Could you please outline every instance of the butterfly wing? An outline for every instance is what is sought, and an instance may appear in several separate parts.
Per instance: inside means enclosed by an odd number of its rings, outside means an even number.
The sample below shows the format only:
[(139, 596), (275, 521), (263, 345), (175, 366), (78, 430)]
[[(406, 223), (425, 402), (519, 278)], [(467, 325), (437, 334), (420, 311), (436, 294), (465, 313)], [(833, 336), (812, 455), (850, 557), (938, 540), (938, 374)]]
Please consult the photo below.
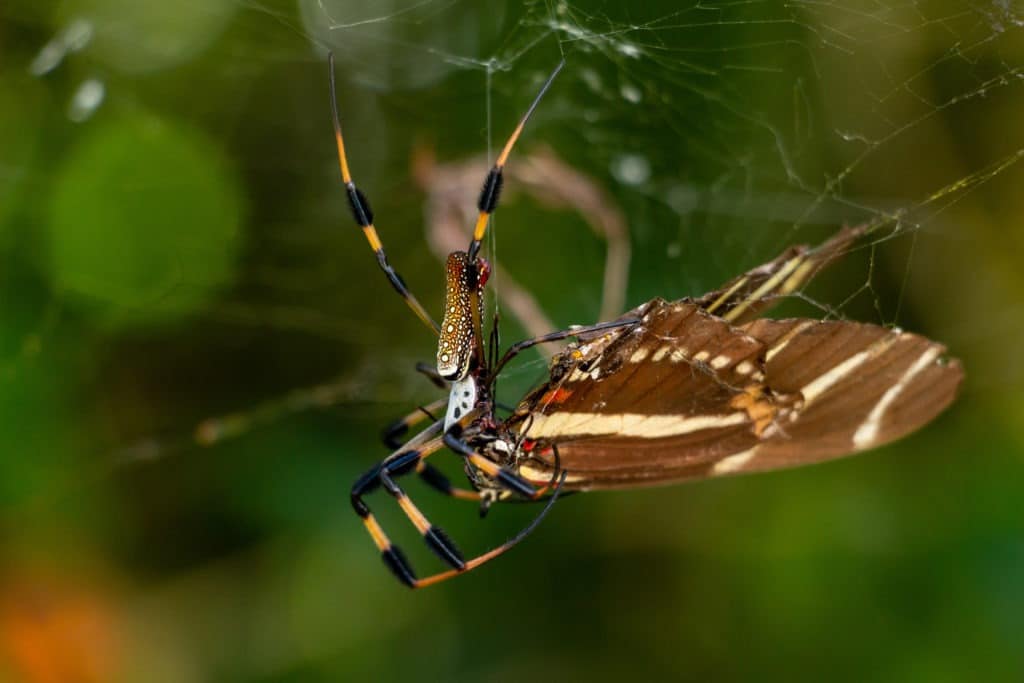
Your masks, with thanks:
[(667, 302), (657, 298), (625, 315), (641, 323), (587, 337), (554, 358), (550, 380), (526, 397), (517, 408), (515, 425), (533, 447), (534, 456), (521, 467), (523, 475), (540, 482), (551, 479), (555, 446), (560, 466), (570, 473), (566, 485), (577, 489), (639, 486), (801, 465), (828, 460), (891, 442), (929, 423), (953, 401), (964, 373), (958, 361), (946, 361), (944, 346), (911, 333), (850, 321), (772, 320), (753, 318), (843, 254), (864, 230), (849, 227), (818, 248), (795, 247), (699, 299)]
[(568, 486), (579, 489), (626, 487), (789, 467), (824, 461), (888, 443), (929, 423), (953, 401), (964, 372), (958, 362), (945, 360), (943, 346), (918, 335), (867, 324), (840, 321), (758, 320), (735, 329), (688, 302), (651, 302), (643, 325), (624, 333), (600, 350), (586, 348), (570, 373), (529, 396), (520, 408), (522, 434), (536, 443), (538, 455), (524, 466), (525, 477), (548, 481), (555, 460), (546, 447), (557, 446), (560, 466), (569, 472)]
[(697, 304), (709, 312), (733, 324), (739, 324), (750, 321), (762, 314), (783, 298), (804, 286), (817, 274), (851, 249), (855, 241), (865, 234), (866, 226), (845, 227), (827, 241), (813, 249), (803, 245), (791, 247), (775, 259), (734, 278), (717, 289), (695, 300)]

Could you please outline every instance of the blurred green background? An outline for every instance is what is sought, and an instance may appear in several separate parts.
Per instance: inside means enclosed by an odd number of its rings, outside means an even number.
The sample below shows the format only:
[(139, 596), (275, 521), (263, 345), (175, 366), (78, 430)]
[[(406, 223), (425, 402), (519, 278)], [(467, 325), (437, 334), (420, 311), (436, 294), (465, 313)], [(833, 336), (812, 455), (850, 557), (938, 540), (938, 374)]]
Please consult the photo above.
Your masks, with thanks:
[[(6, 1), (0, 10), (0, 679), (13, 681), (183, 681), (799, 679), (929, 681), (1024, 680), (1024, 357), (1018, 358), (1024, 333), (1024, 193), (1024, 8), (1003, 2), (649, 3), (317, 0)], [(427, 192), (413, 180), (412, 151), (430, 149), (442, 165), (495, 151), (560, 57), (568, 63), (528, 128), (511, 164), (545, 147), (592, 180), (627, 217), (633, 255), (625, 301), (698, 295), (797, 242), (817, 243), (845, 224), (871, 221), (879, 228), (862, 246), (779, 313), (845, 317), (907, 328), (945, 342), (967, 369), (962, 397), (936, 424), (897, 444), (829, 466), (658, 489), (582, 495), (562, 501), (531, 539), (504, 558), (447, 584), (412, 594), (388, 575), (348, 502), (350, 482), (387, 453), (377, 438), (382, 425), (437, 396), (412, 365), (433, 359), (432, 339), (389, 288), (348, 213), (331, 138), (325, 50), (337, 52), (339, 99), (355, 176), (372, 201), (391, 260), (432, 312), (442, 307), (442, 270), (424, 235)], [(531, 292), (556, 327), (596, 320), (605, 246), (575, 210), (551, 208), (510, 184), (491, 255)], [(448, 500), (409, 482), (418, 504), (469, 553), (484, 551), (516, 532), (534, 513), (526, 505), (496, 509), (481, 523), (473, 505)], [(440, 568), (385, 495), (370, 502), (424, 575)], [(544, 362), (535, 355), (509, 375), (507, 402), (544, 375)], [(505, 342), (526, 333), (506, 315)]]

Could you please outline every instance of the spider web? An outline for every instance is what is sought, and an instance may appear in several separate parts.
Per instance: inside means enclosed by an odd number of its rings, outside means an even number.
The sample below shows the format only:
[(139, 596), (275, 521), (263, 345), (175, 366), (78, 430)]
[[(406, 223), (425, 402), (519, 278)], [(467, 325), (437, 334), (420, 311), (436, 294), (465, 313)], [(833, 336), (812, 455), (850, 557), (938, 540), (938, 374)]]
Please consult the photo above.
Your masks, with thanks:
[[(969, 396), (978, 413), (1018, 416), (1024, 363), (1013, 350), (1022, 336), (1020, 238), (1024, 86), (1024, 10), (1013, 2), (713, 2), (675, 3), (536, 2), (500, 4), (454, 0), (302, 0), (293, 4), (234, 0), (183, 4), (191, 33), (157, 11), (118, 16), (119, 3), (80, 1), (51, 10), (17, 2), (0, 10), (6, 42), (3, 72), (5, 137), (0, 155), (0, 240), (7, 266), (0, 379), (11, 429), (5, 498), (18, 514), (97, 485), (128, 463), (159, 461), (155, 468), (128, 478), (151, 492), (169, 475), (179, 489), (199, 471), (222, 496), (247, 488), (236, 476), (252, 452), (266, 478), (275, 454), (305, 452), (334, 479), (338, 452), (362, 454), (341, 466), (345, 477), (379, 459), (372, 429), (437, 395), (412, 366), (433, 359), (432, 339), (392, 294), (347, 213), (330, 136), (325, 57), (333, 49), (339, 68), (339, 99), (354, 176), (371, 201), (391, 261), (431, 312), (441, 309), (440, 234), (427, 208), (448, 190), (428, 184), (470, 159), (484, 170), (547, 75), (562, 58), (568, 64), (532, 118), (509, 163), (510, 173), (549, 153), (603, 194), (599, 214), (622, 213), (632, 254), (620, 298), (628, 308), (655, 297), (697, 296), (796, 243), (818, 244), (845, 224), (869, 224), (872, 232), (839, 264), (785, 304), (779, 314), (846, 318), (903, 327), (940, 340), (966, 362)], [(512, 177), (488, 237), (487, 255), (499, 265), (489, 305), (501, 311), (505, 344), (531, 334), (504, 296), (520, 285), (555, 329), (600, 319), (608, 241), (572, 206)], [(157, 187), (189, 206), (202, 186), (218, 186), (206, 216), (227, 217), (220, 233), (140, 221), (137, 238), (93, 226), (75, 186), (74, 161), (101, 127), (136, 120), (138, 137), (173, 128), (172, 146), (201, 150), (110, 190), (111, 202)], [(232, 519), (313, 517), (337, 491), (300, 495), (287, 487), (267, 508), (232, 498)], [(543, 375), (546, 361), (537, 355), (510, 372), (508, 400)], [(94, 265), (152, 255), (135, 242), (155, 244), (161, 258), (125, 274)], [(84, 240), (103, 243), (97, 260), (85, 262), (56, 248)], [(154, 505), (133, 511), (148, 534), (168, 523)], [(459, 194), (443, 196), (471, 209), (483, 172)], [(159, 556), (146, 561), (160, 567), (187, 566), (190, 559)], [(153, 270), (170, 273), (152, 285), (144, 276)], [(173, 476), (166, 461), (191, 463)], [(142, 207), (155, 220), (166, 206)]]
[[(846, 267), (844, 280), (822, 296), (814, 289), (794, 295), (810, 305), (783, 310), (815, 317), (840, 316), (890, 325), (921, 323), (927, 332), (959, 348), (964, 334), (993, 343), (1012, 320), (1016, 305), (981, 280), (975, 293), (964, 285), (984, 251), (969, 258), (976, 226), (1001, 220), (986, 204), (1012, 186), (1024, 145), (1024, 136), (999, 133), (984, 145), (976, 140), (989, 118), (1017, 99), (1022, 69), (1016, 54), (1021, 18), (1011, 3), (984, 3), (966, 8), (958, 3), (696, 3), (683, 9), (591, 7), (581, 3), (543, 2), (493, 9), (462, 2), (338, 2), (300, 2), (298, 18), (255, 4), (245, 11), (267, 15), (306, 38), (319, 56), (325, 47), (336, 50), (346, 83), (343, 106), (361, 183), (381, 207), (382, 231), (402, 270), (424, 283), (417, 289), (439, 306), (434, 265), (423, 257), (419, 233), (407, 228), (424, 222), (407, 192), (407, 157), (420, 145), (437, 146), (448, 161), (486, 152), (490, 160), (528, 98), (559, 58), (571, 65), (532, 123), (520, 154), (547, 143), (557, 145), (558, 155), (611, 193), (611, 203), (624, 212), (634, 250), (626, 299), (631, 306), (655, 296), (696, 295), (795, 242), (817, 243), (841, 224), (869, 223), (872, 237)], [(501, 212), (490, 235), (491, 256), (519, 277), (557, 328), (598, 319), (601, 246), (560, 212), (553, 218), (515, 205)], [(222, 300), (212, 314), (350, 343), (369, 330), (363, 311), (288, 302), (273, 308), (247, 294)], [(314, 282), (309, 272), (337, 272), (335, 252), (324, 263), (274, 270), (267, 288), (278, 290), (282, 278), (300, 293)], [(379, 373), (403, 366), (357, 344), (358, 372), (372, 375), (347, 394), (350, 401), (380, 381)], [(399, 404), (423, 387), (392, 377), (378, 399)], [(379, 306), (372, 335), (389, 336), (401, 306)], [(412, 133), (387, 135), (377, 119), (416, 118)], [(337, 192), (320, 200), (332, 217), (314, 221), (319, 229), (336, 231)], [(989, 302), (1000, 309), (978, 326), (963, 321), (983, 317), (965, 302)], [(524, 387), (544, 373), (542, 361), (522, 369)], [(1015, 378), (990, 378), (982, 367), (977, 382), (1015, 385)], [(424, 357), (418, 344), (400, 349), (406, 361)], [(528, 334), (513, 317), (505, 340)], [(459, 199), (468, 206), (479, 184), (470, 182)], [(277, 263), (280, 245), (271, 243), (265, 251)], [(378, 154), (389, 159), (377, 169), (369, 165)], [(358, 273), (372, 287), (371, 265)], [(319, 249), (323, 243), (314, 237), (303, 248)], [(551, 225), (535, 232), (532, 217)], [(583, 252), (570, 266), (564, 255)]]
[[(337, 2), (310, 0), (298, 3), (298, 13), (258, 3), (226, 5), (241, 37), (212, 43), (211, 81), (225, 80), (233, 69), (268, 72), (297, 60), (311, 68), (327, 47), (336, 51), (343, 74), (343, 104), (358, 176), (379, 209), (382, 234), (401, 270), (414, 272), (435, 309), (439, 298), (426, 260), (405, 255), (421, 246), (415, 196), (406, 189), (410, 148), (428, 135), (448, 160), (495, 149), (537, 83), (563, 57), (570, 66), (529, 127), (521, 152), (545, 144), (607, 191), (625, 214), (634, 251), (626, 299), (632, 306), (653, 296), (696, 295), (795, 242), (817, 242), (838, 224), (870, 223), (875, 229), (869, 253), (838, 300), (810, 299), (818, 315), (849, 315), (899, 325), (907, 298), (916, 303), (913, 316), (928, 317), (929, 331), (955, 345), (967, 330), (962, 315), (925, 301), (946, 282), (943, 256), (964, 268), (961, 250), (984, 211), (985, 198), (1010, 185), (1023, 149), (1019, 135), (982, 123), (1015, 101), (1022, 79), (1014, 48), (1021, 21), (1010, 3), (984, 3), (966, 8), (948, 3), (699, 3), (671, 11), (547, 1), (493, 9), (462, 2)], [(339, 191), (314, 199), (319, 215), (289, 207), (285, 226), (254, 210), (248, 260), (198, 313), (231, 326), (269, 327), (329, 343), (341, 341), (362, 357), (361, 367), (380, 365), (381, 354), (368, 354), (359, 337), (386, 335), (397, 307), (380, 305), (390, 319), (362, 320), (360, 309), (322, 305), (325, 290), (339, 285), (337, 247)], [(517, 206), (498, 216), (491, 240), (501, 239), (501, 259), (527, 283), (559, 281), (557, 301), (535, 292), (557, 326), (594, 321), (600, 307), (598, 249), (560, 213), (533, 236), (513, 226)], [(34, 56), (28, 71), (42, 78), (59, 71), (61, 49), (69, 70), (104, 26), (85, 12), (69, 14)], [(274, 170), (326, 180), (328, 160), (320, 153), (314, 166), (274, 148), (272, 154), (233, 152), (262, 180)], [(11, 341), (6, 363), (10, 373), (35, 353), (65, 301), (53, 290), (27, 333)], [(73, 119), (89, 118), (88, 102), (120, 83), (106, 84), (95, 68), (76, 74), (61, 92)], [(194, 284), (183, 274), (136, 304), (160, 310)], [(379, 119), (413, 117), (416, 125), (391, 135)], [(298, 116), (303, 132), (324, 117), (319, 104)], [(246, 115), (263, 122), (262, 107), (263, 93), (251, 93)], [(961, 282), (943, 297), (991, 301), (991, 293), (967, 296)], [(570, 269), (562, 248), (587, 251)], [(403, 383), (386, 393), (396, 402), (412, 389)], [(356, 271), (369, 287), (377, 285), (370, 267)], [(26, 169), (7, 164), (9, 185)], [(254, 43), (256, 35), (271, 36), (267, 50)], [(225, 63), (224, 52), (234, 49), (235, 66)], [(419, 343), (399, 352), (423, 355)]]

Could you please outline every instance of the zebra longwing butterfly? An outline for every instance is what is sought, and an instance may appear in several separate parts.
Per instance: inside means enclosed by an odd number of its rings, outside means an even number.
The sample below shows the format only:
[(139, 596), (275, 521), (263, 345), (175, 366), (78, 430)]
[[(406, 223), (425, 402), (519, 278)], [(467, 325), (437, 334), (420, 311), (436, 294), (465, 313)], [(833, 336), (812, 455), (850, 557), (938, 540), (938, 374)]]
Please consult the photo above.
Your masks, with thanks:
[[(394, 289), (438, 338), (436, 368), (419, 368), (450, 394), (392, 425), (384, 437), (395, 452), (361, 476), (351, 488), (351, 502), (390, 570), (406, 585), (416, 588), (437, 583), (474, 568), (509, 550), (534, 529), (563, 491), (644, 486), (820, 462), (888, 443), (927, 424), (953, 401), (963, 374), (960, 363), (945, 358), (943, 345), (901, 330), (840, 320), (758, 318), (781, 298), (798, 290), (867, 231), (849, 227), (818, 248), (795, 247), (698, 299), (651, 300), (613, 321), (556, 332), (515, 344), (499, 358), (497, 347), (497, 318), (488, 344), (484, 344), (482, 294), (491, 268), (478, 254), (489, 220), (499, 200), (505, 162), (529, 117), (561, 66), (552, 74), (506, 144), (487, 177), (478, 204), (479, 214), (468, 250), (449, 255), (444, 320), (438, 326), (387, 260), (368, 202), (350, 175), (335, 99), (332, 56), (329, 61), (333, 119), (340, 169), (353, 216)], [(423, 515), (396, 481), (411, 472), (447, 496), (479, 502), (482, 515), (493, 503), (519, 499), (548, 501), (541, 512), (523, 532), (489, 552), (467, 560), (448, 536)], [(418, 579), (408, 560), (382, 529), (364, 498), (379, 487), (394, 497), (429, 547), (452, 569)], [(494, 388), (501, 371), (516, 354), (539, 343), (575, 339), (552, 360), (547, 381), (523, 398), (507, 418), (498, 414)], [(446, 448), (461, 457), (471, 488), (457, 488), (426, 459)], [(431, 423), (403, 445), (399, 438), (426, 417)], [(444, 418), (435, 420), (432, 413), (448, 405)]]
[[(847, 228), (814, 252), (798, 247), (697, 300), (653, 300), (625, 314), (637, 323), (594, 335), (585, 335), (554, 359), (550, 379), (520, 402), (515, 415), (519, 435), (535, 453), (557, 446), (560, 468), (567, 472), (566, 488), (581, 489), (629, 487), (796, 466), (828, 460), (888, 443), (925, 425), (952, 402), (963, 375), (959, 362), (945, 359), (943, 345), (898, 329), (841, 320), (756, 318), (782, 296), (802, 286), (817, 271), (847, 249), (863, 230)], [(550, 454), (537, 456), (520, 466), (520, 473), (535, 481), (548, 479), (556, 464)]]

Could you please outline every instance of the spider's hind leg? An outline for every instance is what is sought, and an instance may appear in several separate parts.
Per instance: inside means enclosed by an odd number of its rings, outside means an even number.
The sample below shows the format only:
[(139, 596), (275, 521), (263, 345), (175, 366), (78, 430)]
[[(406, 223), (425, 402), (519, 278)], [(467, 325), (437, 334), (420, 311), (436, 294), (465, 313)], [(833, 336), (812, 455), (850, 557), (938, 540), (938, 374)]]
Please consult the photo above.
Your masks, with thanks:
[[(460, 551), (442, 530), (430, 523), (395, 482), (396, 478), (414, 471), (437, 471), (423, 467), (425, 458), (438, 450), (450, 440), (446, 436), (429, 439), (418, 446), (411, 442), (408, 449), (397, 452), (367, 472), (357, 480), (351, 491), (351, 502), (381, 554), (384, 563), (402, 583), (412, 588), (419, 588), (443, 581), (475, 568), (502, 554), (516, 545), (535, 529), (557, 499), (565, 480), (564, 471), (544, 508), (530, 524), (514, 537), (498, 547), (465, 561)], [(418, 529), (430, 549), (453, 568), (424, 578), (417, 578), (411, 564), (397, 545), (393, 544), (380, 526), (363, 497), (382, 485), (398, 502), (403, 511)], [(521, 488), (533, 491), (532, 499), (538, 498), (548, 487), (537, 490), (513, 473), (512, 477), (521, 482)], [(489, 463), (487, 459), (473, 453), (479, 458)], [(480, 496), (479, 492), (471, 492), (475, 496)], [(469, 458), (460, 450), (455, 451)], [(465, 450), (470, 447), (462, 443)], [(428, 431), (433, 431), (438, 425)]]
[(447, 405), (448, 397), (444, 396), (424, 406), (420, 406), (416, 410), (386, 426), (381, 433), (381, 440), (389, 449), (396, 450), (403, 446), (406, 435), (412, 427), (426, 419), (436, 422), (435, 414)]
[(442, 438), (435, 438), (418, 447), (397, 452), (361, 476), (352, 487), (351, 494), (352, 506), (363, 522), (375, 544), (381, 552), (383, 561), (401, 582), (415, 588), (417, 579), (410, 563), (397, 545), (393, 544), (380, 526), (369, 507), (362, 498), (382, 485), (396, 499), (406, 516), (411, 520), (433, 552), (444, 561), (456, 570), (462, 570), (465, 564), (461, 553), (444, 531), (430, 523), (394, 480), (399, 477), (413, 471), (422, 460), (443, 446)]

